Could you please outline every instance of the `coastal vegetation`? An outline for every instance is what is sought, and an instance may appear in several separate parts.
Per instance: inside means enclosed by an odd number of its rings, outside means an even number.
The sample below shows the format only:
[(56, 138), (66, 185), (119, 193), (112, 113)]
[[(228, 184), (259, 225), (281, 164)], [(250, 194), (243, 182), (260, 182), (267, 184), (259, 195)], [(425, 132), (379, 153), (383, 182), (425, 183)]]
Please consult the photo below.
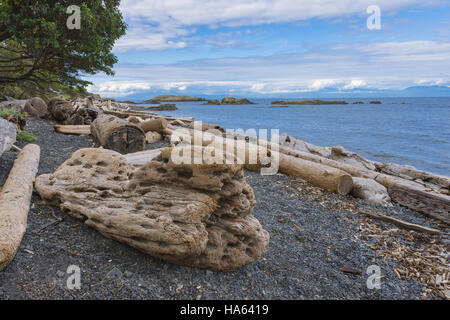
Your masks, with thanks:
[(75, 3), (70, 0), (52, 0), (42, 1), (26, 0), (20, 1), (6, 0), (0, 2), (0, 94), (16, 97), (27, 97), (37, 95), (45, 95), (57, 92), (76, 93), (82, 93), (90, 82), (82, 79), (80, 75), (93, 74), (102, 72), (109, 76), (114, 74), (112, 67), (117, 62), (117, 58), (111, 51), (116, 40), (125, 34), (126, 25), (119, 10), (120, 0), (90, 0), (79, 2), (81, 15), (81, 25), (79, 30), (71, 30), (66, 25), (68, 17), (66, 9)]

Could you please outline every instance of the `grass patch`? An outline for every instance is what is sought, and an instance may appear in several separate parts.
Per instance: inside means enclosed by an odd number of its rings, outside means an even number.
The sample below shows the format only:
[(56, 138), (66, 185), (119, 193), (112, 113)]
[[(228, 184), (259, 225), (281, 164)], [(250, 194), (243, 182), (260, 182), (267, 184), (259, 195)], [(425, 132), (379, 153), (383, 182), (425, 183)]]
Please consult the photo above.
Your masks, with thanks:
[(0, 117), (6, 119), (6, 118), (10, 118), (11, 116), (16, 117), (23, 118), (27, 116), (28, 115), (27, 112), (20, 112), (14, 109), (0, 109)]
[(18, 141), (29, 142), (33, 142), (37, 140), (37, 137), (30, 133), (23, 131), (21, 133), (17, 134), (16, 139)]

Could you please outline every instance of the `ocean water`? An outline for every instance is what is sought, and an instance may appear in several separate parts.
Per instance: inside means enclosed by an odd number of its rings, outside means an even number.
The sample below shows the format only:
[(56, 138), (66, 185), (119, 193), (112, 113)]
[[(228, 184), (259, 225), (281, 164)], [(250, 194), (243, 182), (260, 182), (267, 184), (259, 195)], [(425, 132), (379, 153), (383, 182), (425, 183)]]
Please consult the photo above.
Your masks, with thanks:
[[(408, 164), (420, 169), (439, 174), (450, 176), (450, 98), (353, 98), (351, 99), (336, 99), (348, 101), (349, 105), (331, 105), (315, 106), (291, 105), (287, 108), (272, 108), (271, 101), (278, 99), (250, 99), (257, 104), (251, 105), (202, 105), (202, 102), (188, 102), (176, 103), (179, 110), (156, 112), (161, 114), (179, 117), (193, 117), (197, 120), (220, 125), (226, 129), (270, 129), (279, 129), (280, 133), (285, 133), (318, 146), (327, 146), (340, 145), (371, 160)], [(379, 105), (368, 104), (373, 100), (378, 100), (383, 103)], [(350, 104), (355, 101), (362, 101), (366, 104)]]

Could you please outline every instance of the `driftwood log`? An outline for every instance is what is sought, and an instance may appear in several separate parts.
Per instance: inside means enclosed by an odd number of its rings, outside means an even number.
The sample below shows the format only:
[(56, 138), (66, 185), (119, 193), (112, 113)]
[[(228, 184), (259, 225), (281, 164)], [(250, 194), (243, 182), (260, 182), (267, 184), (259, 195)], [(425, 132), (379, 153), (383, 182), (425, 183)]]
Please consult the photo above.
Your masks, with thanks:
[(353, 177), (353, 189), (351, 193), (354, 197), (362, 199), (371, 202), (381, 204), (387, 206), (391, 206), (391, 199), (386, 188), (382, 185), (372, 179)]
[(33, 189), (33, 184), (38, 169), (40, 154), (40, 147), (34, 144), (27, 144), (19, 154), (14, 163), (7, 180), (2, 188), (0, 192), (0, 270), (3, 270), (13, 259), (19, 247), (27, 226), (27, 219), (31, 197)]
[(190, 144), (196, 143), (193, 134), (197, 134), (203, 139), (198, 139), (202, 145), (212, 145), (217, 143), (216, 138), (223, 142), (222, 151), (233, 150), (235, 158), (240, 160), (248, 170), (260, 171), (262, 167), (267, 167), (273, 165), (279, 167), (279, 171), (288, 175), (301, 178), (309, 182), (314, 185), (333, 192), (346, 195), (352, 191), (353, 183), (351, 175), (341, 170), (280, 153), (276, 151), (270, 150), (270, 146), (267, 147), (247, 142), (244, 140), (237, 141), (233, 139), (218, 137), (207, 132), (195, 131), (191, 129), (181, 128), (175, 132), (177, 138)]
[(394, 224), (405, 229), (417, 231), (426, 233), (435, 234), (443, 234), (440, 230), (432, 228), (430, 228), (415, 224), (404, 221), (400, 219), (395, 218), (378, 213), (367, 211), (359, 211), (359, 213), (367, 216), (373, 218), (377, 219)]
[(346, 195), (352, 191), (353, 185), (352, 177), (347, 173), (341, 170), (320, 164), (283, 154), (279, 154), (280, 160), (279, 166), (280, 172), (284, 173), (290, 176), (299, 177), (306, 181), (307, 181), (316, 186), (339, 194)]
[(95, 228), (105, 236), (128, 244), (150, 255), (172, 263), (216, 270), (233, 270), (255, 261), (261, 257), (269, 244), (269, 236), (252, 213), (255, 202), (253, 191), (245, 181), (242, 165), (206, 164), (195, 165), (189, 164), (175, 164), (171, 159), (172, 148), (164, 148), (156, 158), (137, 168), (132, 165), (119, 153), (104, 149), (81, 149), (53, 173), (39, 176), (35, 182), (36, 189), (42, 198), (58, 206), (73, 216), (83, 220), (86, 225)]
[(162, 140), (162, 135), (160, 133), (152, 131), (147, 131), (145, 135), (146, 137), (146, 143), (149, 144), (155, 143)]
[(393, 185), (388, 188), (388, 190), (392, 200), (406, 207), (440, 220), (450, 225), (450, 196), (439, 194), (411, 188), (401, 185)]
[(61, 133), (65, 134), (82, 135), (89, 135), (91, 132), (90, 125), (54, 125), (54, 127), (55, 131)]
[(139, 127), (124, 120), (111, 115), (100, 114), (97, 118), (91, 125), (90, 130), (96, 144), (105, 148), (113, 150), (123, 154), (131, 153), (141, 151), (145, 148), (146, 139), (145, 132)]
[(373, 180), (387, 188), (391, 200), (418, 212), (420, 212), (445, 222), (449, 224), (449, 202), (450, 197), (446, 195), (428, 191), (424, 186), (418, 183), (398, 177), (360, 168), (320, 156), (283, 147), (279, 147), (281, 152), (303, 159), (311, 161), (342, 170), (354, 177), (364, 178)]
[(158, 119), (155, 119), (147, 120), (139, 124), (139, 127), (145, 132), (154, 131), (152, 132), (157, 132), (161, 134), (165, 132), (164, 131), (167, 127), (167, 120), (166, 120), (162, 118)]
[(9, 151), (9, 150), (15, 142), (16, 140), (16, 128), (13, 124), (8, 121), (1, 118), (0, 119), (0, 157), (4, 152)]

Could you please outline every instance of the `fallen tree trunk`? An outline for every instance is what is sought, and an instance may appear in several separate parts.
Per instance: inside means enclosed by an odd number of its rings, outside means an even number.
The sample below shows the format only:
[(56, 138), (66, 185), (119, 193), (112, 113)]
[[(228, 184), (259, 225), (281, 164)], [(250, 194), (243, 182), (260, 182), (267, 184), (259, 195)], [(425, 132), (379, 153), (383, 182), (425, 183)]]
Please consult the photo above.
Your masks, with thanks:
[(54, 127), (55, 131), (61, 133), (65, 134), (82, 135), (89, 135), (91, 132), (90, 125), (54, 125)]
[(352, 177), (347, 173), (341, 170), (320, 164), (287, 155), (279, 154), (280, 159), (279, 166), (280, 172), (284, 173), (290, 176), (299, 177), (306, 181), (307, 181), (314, 185), (339, 194), (346, 195), (352, 191), (353, 185)]
[(147, 132), (152, 131), (160, 133), (164, 133), (164, 129), (168, 128), (167, 127), (167, 120), (166, 120), (162, 118), (158, 119), (155, 119), (147, 120), (143, 122), (138, 125), (144, 132)]
[(406, 207), (440, 220), (450, 225), (450, 196), (428, 192), (421, 190), (409, 188), (401, 185), (393, 185), (388, 188), (388, 190), (392, 200)]
[(0, 157), (4, 152), (9, 151), (9, 150), (15, 142), (16, 140), (16, 128), (13, 124), (8, 121), (1, 118), (0, 119)]
[(40, 146), (33, 144), (28, 144), (21, 152), (15, 161), (8, 178), (0, 192), (0, 271), (4, 269), (13, 259), (16, 254), (27, 226), (27, 219), (31, 197), (33, 189), (33, 184), (38, 169), (40, 154)]
[(141, 151), (145, 148), (146, 137), (144, 131), (139, 127), (126, 121), (111, 115), (102, 115), (104, 114), (98, 116), (96, 120), (90, 125), (91, 133), (96, 144), (105, 148), (113, 150), (123, 154), (131, 153)]

